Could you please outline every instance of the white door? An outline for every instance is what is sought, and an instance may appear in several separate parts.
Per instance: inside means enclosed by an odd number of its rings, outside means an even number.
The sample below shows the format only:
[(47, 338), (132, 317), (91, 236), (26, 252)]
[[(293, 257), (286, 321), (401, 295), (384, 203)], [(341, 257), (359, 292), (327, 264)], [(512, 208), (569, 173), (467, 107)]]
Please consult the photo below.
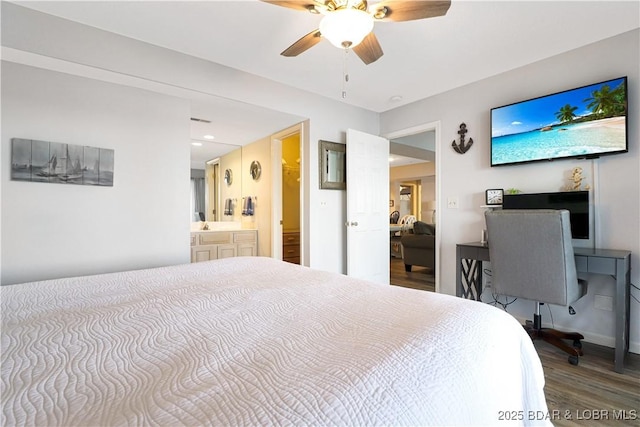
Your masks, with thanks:
[(347, 275), (389, 285), (389, 276), (390, 238), (388, 214), (389, 192), (389, 140), (348, 128), (347, 133), (347, 223)]

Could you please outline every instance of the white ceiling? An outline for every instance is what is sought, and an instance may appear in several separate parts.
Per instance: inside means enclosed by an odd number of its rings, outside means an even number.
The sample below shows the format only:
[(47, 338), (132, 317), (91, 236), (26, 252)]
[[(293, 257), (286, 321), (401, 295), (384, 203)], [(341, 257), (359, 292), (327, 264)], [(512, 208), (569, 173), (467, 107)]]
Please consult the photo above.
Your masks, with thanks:
[(399, 155), (390, 154), (389, 159), (389, 167), (394, 167), (410, 165), (422, 163), (426, 163), (425, 160), (412, 157), (401, 156)]
[[(255, 0), (230, 1), (127, 1), (113, 2), (91, 1), (30, 1), (17, 3), (24, 6), (212, 61), (376, 112), (381, 112), (498, 74), (606, 38), (640, 27), (640, 1), (453, 1), (447, 14), (442, 17), (406, 22), (377, 22), (374, 30), (384, 51), (384, 57), (366, 67), (352, 52), (347, 59), (349, 79), (346, 99), (341, 98), (344, 53), (325, 40), (297, 57), (285, 58), (278, 54), (289, 45), (318, 26), (321, 16), (272, 5)], [(243, 117), (263, 117), (265, 122), (272, 123), (277, 115), (284, 123), (291, 118), (266, 111), (264, 117), (254, 112)], [(193, 109), (209, 115), (205, 104)], [(245, 119), (239, 129), (254, 126)], [(199, 138), (204, 129), (198, 129), (193, 138)], [(253, 106), (236, 105), (238, 111)], [(226, 122), (233, 121), (219, 113)], [(240, 145), (250, 141), (238, 140)], [(392, 97), (402, 98), (392, 102)]]

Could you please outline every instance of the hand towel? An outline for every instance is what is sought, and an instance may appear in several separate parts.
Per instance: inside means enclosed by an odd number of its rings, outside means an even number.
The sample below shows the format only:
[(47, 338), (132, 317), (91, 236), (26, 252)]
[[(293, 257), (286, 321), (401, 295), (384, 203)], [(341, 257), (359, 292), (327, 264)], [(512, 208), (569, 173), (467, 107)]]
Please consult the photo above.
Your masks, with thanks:
[(233, 214), (233, 204), (232, 199), (228, 198), (225, 201), (224, 215), (228, 216), (232, 216)]
[(254, 210), (253, 201), (251, 196), (248, 196), (244, 198), (244, 203), (242, 211), (242, 215), (245, 216), (253, 216), (254, 212)]

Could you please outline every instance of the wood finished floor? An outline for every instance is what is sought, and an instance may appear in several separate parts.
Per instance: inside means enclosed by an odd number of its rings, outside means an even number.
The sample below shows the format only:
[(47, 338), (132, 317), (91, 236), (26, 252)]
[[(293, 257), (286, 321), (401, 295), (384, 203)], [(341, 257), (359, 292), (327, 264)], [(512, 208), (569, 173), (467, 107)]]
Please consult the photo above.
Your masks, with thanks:
[[(534, 344), (542, 362), (545, 375), (545, 394), (550, 415), (555, 417), (550, 421), (556, 426), (640, 426), (640, 355), (631, 353), (627, 356), (624, 375), (613, 371), (614, 349), (589, 343), (583, 343), (584, 356), (580, 358), (579, 366), (574, 366), (569, 364), (565, 353), (543, 341), (537, 340)], [(391, 258), (391, 284), (420, 290), (435, 291), (435, 276), (431, 269), (420, 267), (413, 267), (413, 272), (405, 272), (403, 260), (396, 258)], [(614, 420), (614, 412), (626, 411), (627, 420)], [(594, 419), (594, 417), (602, 418), (606, 416), (610, 419)]]
[[(614, 349), (584, 342), (583, 347), (584, 355), (577, 366), (573, 366), (568, 363), (566, 354), (544, 341), (536, 340), (535, 346), (541, 359), (545, 375), (545, 392), (548, 408), (552, 415), (555, 410), (559, 416), (551, 421), (556, 426), (596, 425), (601, 426), (640, 426), (640, 355), (629, 353), (625, 362), (625, 371), (622, 375), (613, 371)], [(614, 420), (614, 412), (626, 411), (628, 420)], [(599, 415), (606, 416), (610, 419), (592, 419)], [(635, 416), (631, 411), (635, 411)]]
[(411, 272), (406, 272), (402, 258), (391, 258), (390, 267), (390, 283), (393, 285), (428, 291), (435, 291), (435, 274), (433, 270), (428, 268), (413, 266)]

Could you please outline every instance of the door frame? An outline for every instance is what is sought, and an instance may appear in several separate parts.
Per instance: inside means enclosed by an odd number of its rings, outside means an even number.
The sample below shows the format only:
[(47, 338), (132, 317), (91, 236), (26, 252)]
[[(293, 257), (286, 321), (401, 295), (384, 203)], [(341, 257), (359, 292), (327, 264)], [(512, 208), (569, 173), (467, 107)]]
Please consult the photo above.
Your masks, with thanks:
[(303, 172), (305, 167), (304, 156), (304, 146), (305, 134), (304, 122), (302, 122), (276, 133), (271, 136), (271, 164), (272, 168), (271, 209), (271, 257), (282, 260), (282, 194), (282, 187), (283, 183), (282, 172), (282, 140), (299, 133), (300, 147), (300, 256), (301, 264), (304, 266), (306, 233), (304, 231), (306, 226), (304, 198), (305, 198), (305, 181)]
[[(219, 183), (220, 181), (220, 173), (219, 169), (220, 159), (216, 158), (205, 162), (205, 221), (220, 221), (220, 206), (221, 204), (219, 199), (220, 189)], [(215, 209), (215, 215), (213, 212)]]
[[(382, 136), (390, 140), (430, 131), (434, 131), (435, 135), (435, 153), (436, 205), (435, 215), (437, 227), (442, 229), (440, 225), (442, 220), (440, 213), (442, 205), (441, 200), (441, 135), (441, 121), (437, 121), (420, 124), (415, 126), (383, 134)], [(435, 251), (436, 259), (435, 292), (440, 293), (440, 288), (441, 264), (440, 260), (441, 238), (441, 234), (436, 231)]]

